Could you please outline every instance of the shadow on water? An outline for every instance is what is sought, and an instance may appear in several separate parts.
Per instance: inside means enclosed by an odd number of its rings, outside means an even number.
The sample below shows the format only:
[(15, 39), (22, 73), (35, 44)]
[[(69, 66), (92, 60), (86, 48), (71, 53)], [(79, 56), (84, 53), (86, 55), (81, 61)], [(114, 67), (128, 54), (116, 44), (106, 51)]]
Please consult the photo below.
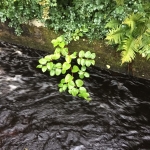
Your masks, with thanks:
[(40, 57), (46, 53), (12, 45), (7, 43), (1, 42), (0, 45), (0, 149), (3, 150), (150, 150), (150, 81), (148, 80), (134, 78), (121, 74), (96, 68), (90, 68), (91, 77), (84, 82), (92, 97), (92, 102), (88, 103), (82, 99), (73, 97), (66, 93), (59, 93), (57, 88), (58, 80), (40, 72), (40, 70), (36, 69), (37, 61)]

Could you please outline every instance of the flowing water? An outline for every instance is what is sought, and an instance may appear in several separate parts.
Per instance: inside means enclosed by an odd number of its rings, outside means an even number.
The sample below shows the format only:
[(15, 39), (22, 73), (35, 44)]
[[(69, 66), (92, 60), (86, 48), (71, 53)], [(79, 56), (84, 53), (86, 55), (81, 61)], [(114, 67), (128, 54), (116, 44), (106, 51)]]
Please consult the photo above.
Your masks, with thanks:
[(70, 95), (66, 93), (59, 93), (57, 86), (59, 78), (53, 78), (46, 74), (41, 73), (41, 69), (36, 69), (37, 61), (46, 53), (25, 48), (2, 42), (0, 44), (0, 150), (150, 150), (150, 81), (148, 80), (140, 79), (109, 71), (99, 69), (95, 67), (89, 69), (91, 76), (90, 78), (85, 80), (85, 84), (93, 100), (89, 103), (82, 99)]

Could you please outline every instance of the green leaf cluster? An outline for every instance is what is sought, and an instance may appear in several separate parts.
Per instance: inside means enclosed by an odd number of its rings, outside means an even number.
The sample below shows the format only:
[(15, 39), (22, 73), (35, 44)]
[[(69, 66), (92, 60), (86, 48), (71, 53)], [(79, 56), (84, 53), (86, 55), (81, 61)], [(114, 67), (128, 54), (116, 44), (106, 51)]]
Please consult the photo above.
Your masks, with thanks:
[[(89, 101), (91, 100), (90, 95), (87, 91), (85, 87), (82, 86), (84, 85), (83, 78), (87, 77), (86, 78), (90, 77), (90, 74), (86, 71), (87, 67), (91, 67), (90, 66), (95, 64), (95, 60), (96, 55), (90, 51), (84, 52), (86, 51), (81, 50), (77, 55), (77, 52), (75, 52), (71, 54), (68, 52), (67, 43), (64, 36), (60, 36), (57, 38), (52, 40), (52, 43), (55, 48), (54, 54), (48, 55), (40, 59), (39, 60), (39, 65), (37, 65), (37, 68), (41, 68), (42, 72), (44, 72), (48, 71), (51, 77), (55, 75), (58, 76), (62, 74), (62, 76), (65, 76), (60, 82), (58, 85), (59, 89), (60, 92), (67, 91), (72, 95), (74, 96), (78, 96), (85, 99), (85, 100)], [(77, 62), (77, 65), (73, 64), (72, 61), (74, 58)], [(63, 62), (59, 61), (62, 56), (63, 58)]]
[(90, 39), (104, 39), (105, 35), (108, 30), (105, 26), (107, 22), (114, 18), (120, 21), (123, 21), (125, 17), (129, 14), (139, 12), (144, 12), (149, 13), (150, 4), (148, 0), (104, 0), (93, 0), (95, 1), (88, 0), (84, 1), (74, 0), (58, 0), (60, 1), (54, 0), (1, 0), (0, 7), (0, 18), (1, 22), (9, 21), (9, 26), (14, 28), (16, 33), (19, 35), (22, 33), (21, 25), (28, 22), (33, 19), (37, 19), (44, 23), (47, 27), (56, 31), (62, 31), (66, 39), (64, 39), (68, 42), (72, 40), (77, 40), (84, 35)]
[(150, 19), (149, 15), (146, 14), (148, 13), (142, 13), (136, 12), (138, 13), (133, 13), (129, 15), (121, 22), (120, 22), (117, 20), (111, 20), (107, 25), (106, 23), (106, 28), (110, 28), (110, 29), (106, 36), (106, 40), (107, 40), (109, 44), (115, 44), (119, 45), (118, 48), (119, 51), (121, 51), (121, 58), (122, 64), (126, 62), (130, 62), (133, 61), (137, 53), (141, 54), (144, 57), (150, 58), (150, 50), (149, 52), (150, 46)]

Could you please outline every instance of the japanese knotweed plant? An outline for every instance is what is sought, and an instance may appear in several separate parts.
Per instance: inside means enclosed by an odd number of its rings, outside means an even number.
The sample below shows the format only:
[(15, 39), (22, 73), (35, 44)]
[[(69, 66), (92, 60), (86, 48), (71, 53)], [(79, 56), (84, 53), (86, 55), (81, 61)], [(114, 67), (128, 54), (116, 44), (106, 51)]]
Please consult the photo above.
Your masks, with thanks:
[[(91, 100), (90, 95), (84, 86), (83, 87), (84, 83), (83, 79), (86, 77), (87, 78), (91, 75), (86, 71), (87, 67), (89, 67), (95, 64), (95, 60), (96, 54), (89, 51), (86, 52), (82, 50), (79, 53), (75, 52), (71, 54), (69, 52), (67, 46), (67, 42), (66, 42), (64, 37), (63, 36), (59, 36), (58, 38), (52, 40), (52, 43), (55, 48), (54, 54), (51, 54), (39, 59), (39, 65), (37, 65), (37, 68), (41, 68), (42, 70), (42, 72), (44, 72), (48, 71), (51, 77), (52, 76), (58, 76), (62, 75), (62, 77), (63, 77), (58, 85), (59, 89), (60, 92), (67, 91), (72, 95), (74, 96), (78, 96), (85, 99), (85, 100), (89, 101)], [(78, 62), (76, 64), (72, 61), (75, 60)], [(60, 60), (61, 58), (61, 62)]]

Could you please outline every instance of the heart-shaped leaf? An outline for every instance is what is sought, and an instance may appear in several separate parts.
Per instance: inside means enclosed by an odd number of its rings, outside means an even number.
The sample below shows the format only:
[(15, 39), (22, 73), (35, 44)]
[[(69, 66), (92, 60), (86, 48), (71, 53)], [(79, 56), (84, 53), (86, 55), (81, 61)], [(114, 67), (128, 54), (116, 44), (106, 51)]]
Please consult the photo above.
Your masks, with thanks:
[(50, 76), (54, 76), (55, 75), (55, 71), (53, 70), (50, 71)]
[(48, 55), (43, 58), (46, 59), (48, 61), (52, 60), (52, 55)]
[(88, 58), (85, 62), (85, 63), (88, 68), (91, 64), (91, 60), (88, 60)]
[(81, 79), (77, 79), (75, 82), (77, 86), (77, 87), (81, 87), (83, 85), (83, 81)]
[(86, 69), (86, 66), (82, 66), (81, 69), (83, 71), (87, 70)]
[(42, 68), (42, 72), (46, 72), (47, 68), (47, 66), (43, 66)]
[(56, 69), (55, 71), (57, 76), (61, 74), (61, 69), (57, 68)]
[(40, 60), (39, 58), (39, 63), (43, 65), (47, 63), (47, 60), (45, 58), (41, 58)]
[(70, 55), (66, 55), (65, 59), (67, 63), (70, 63), (72, 59)]
[(79, 70), (78, 66), (74, 65), (72, 71), (74, 73), (78, 72)]
[(81, 58), (78, 58), (77, 61), (77, 62), (80, 66), (81, 62)]
[(86, 73), (85, 71), (84, 76), (88, 78), (89, 77), (90, 77), (89, 73), (87, 71)]
[(90, 50), (89, 52), (88, 50), (85, 54), (86, 59), (87, 58), (90, 58), (91, 54)]
[(75, 59), (77, 56), (77, 52), (74, 52), (74, 53), (70, 55), (72, 59)]
[(62, 48), (64, 48), (65, 44), (66, 43), (62, 42), (58, 44), (60, 45), (59, 46)]
[(42, 65), (37, 65), (36, 68), (42, 68)]
[(97, 54), (93, 53), (91, 55), (91, 59), (95, 59), (96, 55)]
[(47, 68), (50, 70), (52, 70), (54, 66), (53, 62), (49, 62), (48, 64), (47, 62)]
[(61, 68), (62, 66), (62, 64), (60, 63), (58, 63), (54, 66), (57, 68)]
[(72, 95), (75, 96), (78, 94), (79, 90), (80, 89), (74, 88), (73, 88), (71, 92)]
[(85, 53), (82, 49), (79, 53), (79, 57), (84, 57)]
[(62, 70), (68, 70), (71, 66), (72, 65), (66, 62), (64, 62), (62, 68)]
[(72, 76), (69, 74), (67, 74), (65, 78), (65, 81), (66, 83), (72, 81), (73, 80), (73, 76)]

